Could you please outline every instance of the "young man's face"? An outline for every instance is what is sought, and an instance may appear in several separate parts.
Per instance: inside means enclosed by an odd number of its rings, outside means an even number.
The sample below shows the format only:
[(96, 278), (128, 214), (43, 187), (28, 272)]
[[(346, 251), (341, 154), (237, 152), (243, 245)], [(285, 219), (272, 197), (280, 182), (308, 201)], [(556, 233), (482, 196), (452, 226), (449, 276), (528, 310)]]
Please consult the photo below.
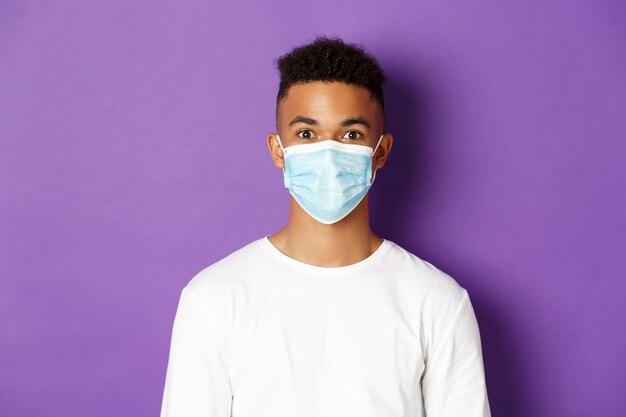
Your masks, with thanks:
[[(365, 145), (374, 148), (383, 131), (383, 116), (379, 105), (365, 87), (339, 82), (328, 82), (316, 81), (292, 86), (285, 97), (279, 103), (277, 114), (277, 130), (284, 148), (297, 144), (310, 143), (331, 139), (347, 143)], [(270, 135), (267, 140), (276, 166), (283, 168), (282, 152), (274, 135)], [(376, 155), (387, 155), (391, 145), (391, 135), (384, 135)], [(380, 168), (384, 160), (373, 164), (373, 168)]]

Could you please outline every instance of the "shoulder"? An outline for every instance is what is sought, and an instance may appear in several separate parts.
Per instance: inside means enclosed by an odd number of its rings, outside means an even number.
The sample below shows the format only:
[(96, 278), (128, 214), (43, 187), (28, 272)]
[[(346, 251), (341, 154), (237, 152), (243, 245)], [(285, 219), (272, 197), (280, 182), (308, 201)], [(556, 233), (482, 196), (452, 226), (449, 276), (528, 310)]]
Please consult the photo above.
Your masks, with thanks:
[(262, 259), (261, 244), (261, 239), (257, 239), (243, 246), (215, 262), (205, 267), (192, 276), (185, 286), (185, 290), (194, 293), (201, 299), (213, 303), (222, 303), (232, 296), (237, 287), (248, 273)]
[(469, 295), (466, 289), (452, 276), (438, 267), (403, 248), (395, 243), (392, 251), (395, 257), (393, 260), (398, 263), (404, 280), (410, 280), (412, 290), (409, 296), (417, 311), (415, 316), (419, 318), (420, 336), (423, 351), (427, 353), (436, 342), (442, 340), (455, 323), (459, 321), (459, 316), (463, 319), (462, 323), (467, 323), (472, 313), (470, 307)]
[(436, 310), (443, 307), (453, 308), (460, 305), (465, 297), (467, 292), (454, 277), (435, 265), (399, 245), (399, 244), (390, 241), (391, 245), (390, 253), (392, 262), (398, 270), (403, 279), (410, 280), (417, 291), (420, 300), (425, 306)]

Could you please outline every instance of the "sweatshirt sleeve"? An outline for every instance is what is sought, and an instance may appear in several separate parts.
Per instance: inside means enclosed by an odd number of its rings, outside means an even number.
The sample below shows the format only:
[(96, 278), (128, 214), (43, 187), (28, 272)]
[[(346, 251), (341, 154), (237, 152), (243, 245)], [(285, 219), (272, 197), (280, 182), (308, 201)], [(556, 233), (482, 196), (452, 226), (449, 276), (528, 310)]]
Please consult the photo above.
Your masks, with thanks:
[(232, 396), (228, 368), (227, 337), (219, 332), (216, 324), (201, 301), (191, 288), (185, 287), (181, 292), (173, 326), (160, 417), (230, 417)]
[(487, 394), (479, 329), (471, 302), (467, 291), (463, 290), (462, 300), (450, 322), (447, 332), (442, 333), (441, 340), (432, 340), (433, 352), (427, 359), (424, 372), (422, 376), (422, 394), (427, 417), (491, 417)]

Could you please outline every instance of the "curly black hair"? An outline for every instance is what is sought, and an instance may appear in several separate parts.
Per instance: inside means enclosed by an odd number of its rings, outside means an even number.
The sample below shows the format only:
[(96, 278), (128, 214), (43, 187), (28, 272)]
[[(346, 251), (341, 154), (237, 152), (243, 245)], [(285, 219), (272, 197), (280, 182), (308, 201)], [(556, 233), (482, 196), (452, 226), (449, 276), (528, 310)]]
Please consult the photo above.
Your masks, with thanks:
[(297, 47), (282, 56), (275, 61), (280, 73), (280, 82), (276, 102), (278, 107), (280, 100), (286, 96), (289, 88), (295, 84), (313, 81), (337, 81), (362, 86), (368, 90), (379, 104), (384, 115), (383, 85), (386, 79), (385, 74), (374, 57), (367, 53), (360, 44), (347, 44), (341, 39), (337, 37), (327, 37), (322, 35), (318, 37), (311, 43)]

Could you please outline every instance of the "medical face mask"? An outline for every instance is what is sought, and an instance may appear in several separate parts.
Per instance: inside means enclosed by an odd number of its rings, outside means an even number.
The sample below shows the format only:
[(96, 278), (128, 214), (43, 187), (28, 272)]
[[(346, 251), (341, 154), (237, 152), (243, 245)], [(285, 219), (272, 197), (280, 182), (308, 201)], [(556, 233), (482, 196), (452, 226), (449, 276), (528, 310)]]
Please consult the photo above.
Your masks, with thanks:
[(379, 139), (375, 148), (363, 145), (343, 143), (333, 140), (325, 140), (317, 142), (294, 145), (284, 148), (279, 136), (277, 135), (284, 157), (284, 184), (296, 201), (312, 217), (323, 224), (332, 224), (342, 219), (352, 211), (364, 197), (375, 180), (376, 169), (372, 177), (372, 158), (381, 142), (383, 134)]

